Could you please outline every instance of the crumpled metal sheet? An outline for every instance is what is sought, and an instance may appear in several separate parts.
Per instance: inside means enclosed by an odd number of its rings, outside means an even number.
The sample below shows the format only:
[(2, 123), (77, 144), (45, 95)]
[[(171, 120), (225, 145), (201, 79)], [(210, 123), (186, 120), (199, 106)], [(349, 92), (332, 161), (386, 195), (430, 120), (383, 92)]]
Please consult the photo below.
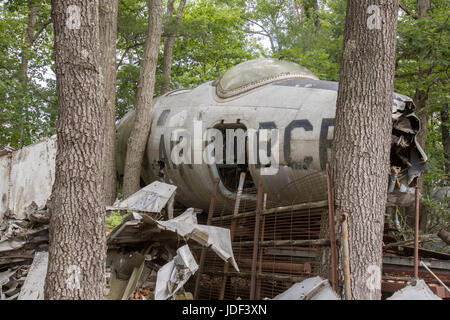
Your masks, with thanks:
[(396, 292), (390, 297), (386, 300), (443, 300), (436, 295), (435, 295), (427, 285), (424, 280), (420, 279), (400, 290)]
[(121, 202), (114, 205), (106, 207), (107, 210), (134, 210), (144, 212), (155, 213), (159, 213), (174, 196), (177, 188), (176, 186), (157, 181), (156, 181), (141, 189)]
[(5, 300), (7, 299), (6, 294), (6, 292), (3, 292), (3, 286), (4, 286), (8, 285), (11, 281), (12, 277), (16, 274), (17, 270), (13, 270), (9, 269), (3, 272), (0, 272), (0, 300)]
[(199, 267), (194, 258), (187, 244), (177, 249), (177, 255), (168, 263), (161, 267), (157, 274), (157, 278), (155, 290), (155, 300), (166, 300), (170, 298), (180, 290), (193, 274), (197, 271)]
[(213, 226), (199, 225), (193, 208), (189, 208), (181, 215), (173, 219), (166, 221), (157, 221), (158, 225), (164, 229), (172, 231), (187, 239), (191, 239), (206, 247), (210, 247), (213, 251), (225, 261), (229, 261), (239, 273), (239, 270), (232, 251), (230, 230), (223, 228)]
[(212, 226), (201, 225), (197, 223), (196, 213), (194, 208), (189, 208), (184, 213), (177, 217), (166, 221), (156, 220), (149, 215), (141, 215), (137, 213), (133, 213), (126, 217), (124, 222), (113, 230), (108, 238), (108, 244), (120, 244), (142, 242), (151, 240), (157, 232), (164, 230), (169, 231), (186, 239), (190, 239), (197, 242), (202, 246), (211, 248), (215, 253), (225, 261), (230, 262), (239, 273), (239, 270), (232, 251), (230, 230), (223, 228)]
[(11, 276), (14, 275), (16, 271), (6, 270), (8, 271), (0, 272), (0, 291), (2, 286), (8, 283)]
[[(392, 109), (393, 130), (392, 135), (391, 164), (392, 166), (400, 169), (400, 171), (395, 173), (395, 177), (391, 173), (391, 180), (398, 180), (398, 189), (403, 182), (408, 187), (412, 187), (411, 183), (426, 169), (428, 157), (427, 156), (417, 141), (417, 135), (421, 129), (421, 125), (419, 119), (414, 112), (415, 108), (413, 100), (406, 96), (394, 93), (394, 103)], [(391, 182), (389, 192), (393, 192), (394, 187), (396, 190), (396, 185)], [(408, 190), (402, 190), (399, 192), (411, 192)]]
[(414, 201), (413, 193), (416, 179), (427, 167), (427, 156), (417, 141), (417, 135), (421, 129), (420, 121), (414, 112), (415, 108), (413, 100), (406, 96), (394, 93), (394, 101), (392, 109), (393, 128), (391, 146), (391, 171), (388, 192), (388, 205), (412, 205)]
[[(3, 219), (0, 223), (0, 254), (6, 252), (21, 249), (27, 245), (32, 247), (44, 242), (48, 237), (48, 230), (49, 226), (47, 224), (49, 220), (48, 212), (39, 208), (35, 202), (32, 202), (31, 205), (24, 209), (24, 211), (27, 217), (27, 220), (23, 220), (12, 218), (8, 216)], [(0, 262), (4, 258), (0, 255)]]
[[(48, 246), (49, 212), (43, 207), (40, 208), (34, 201), (21, 212), (28, 218), (24, 219), (18, 219), (8, 213), (0, 223), (0, 270), (9, 270), (9, 273), (4, 273), (0, 274), (0, 294), (0, 299), (11, 300), (18, 299), (20, 292), (28, 299), (43, 299), (43, 284), (45, 279), (47, 264), (46, 260), (43, 264), (45, 271), (33, 276), (37, 261), (42, 261), (41, 257), (42, 253), (34, 253), (37, 251), (48, 251)], [(36, 283), (41, 281), (41, 287)], [(25, 289), (25, 284), (29, 288)], [(28, 295), (24, 294), (28, 290)]]
[(26, 241), (21, 241), (13, 239), (2, 239), (4, 240), (0, 240), (0, 252), (3, 252), (15, 250), (22, 248), (26, 243)]
[(296, 283), (289, 288), (289, 289), (273, 298), (273, 300), (341, 300), (338, 296), (329, 285), (329, 281), (318, 276), (317, 277), (306, 279), (302, 282)]
[(28, 229), (22, 228), (14, 224), (9, 224), (6, 232), (0, 232), (0, 253), (15, 250), (21, 249), (27, 245), (34, 246), (40, 243), (44, 243), (48, 242), (48, 232), (49, 226), (47, 225), (41, 226), (34, 229)]

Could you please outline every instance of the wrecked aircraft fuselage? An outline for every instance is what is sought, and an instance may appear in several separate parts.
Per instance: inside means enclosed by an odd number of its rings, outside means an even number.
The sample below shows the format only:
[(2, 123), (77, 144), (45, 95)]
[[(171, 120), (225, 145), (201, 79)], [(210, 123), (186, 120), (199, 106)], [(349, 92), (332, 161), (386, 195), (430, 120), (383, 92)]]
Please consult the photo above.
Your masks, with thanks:
[[(323, 172), (330, 157), (333, 135), (338, 83), (320, 80), (309, 71), (291, 62), (269, 59), (258, 59), (239, 64), (226, 72), (217, 80), (205, 83), (194, 89), (174, 90), (154, 100), (153, 117), (141, 174), (145, 184), (159, 180), (178, 186), (176, 200), (184, 205), (207, 209), (216, 178), (220, 178), (218, 201), (230, 202), (235, 200), (240, 171), (247, 171), (246, 187), (256, 186), (260, 179), (269, 198), (281, 198), (285, 201), (306, 202), (326, 200), (326, 183), (325, 176), (305, 190), (299, 190), (292, 182), (317, 172)], [(392, 173), (389, 188), (391, 194), (411, 191), (417, 177), (425, 168), (426, 156), (415, 140), (420, 127), (419, 120), (414, 114), (414, 105), (411, 98), (394, 93), (392, 113), (393, 124), (391, 158)], [(135, 114), (132, 110), (117, 125), (117, 152), (116, 157), (119, 174), (123, 174), (126, 146)], [(391, 202), (401, 202), (401, 197), (391, 197)], [(208, 133), (208, 129), (214, 133), (223, 133), (222, 137)], [(244, 151), (239, 153), (239, 144), (244, 146)]]

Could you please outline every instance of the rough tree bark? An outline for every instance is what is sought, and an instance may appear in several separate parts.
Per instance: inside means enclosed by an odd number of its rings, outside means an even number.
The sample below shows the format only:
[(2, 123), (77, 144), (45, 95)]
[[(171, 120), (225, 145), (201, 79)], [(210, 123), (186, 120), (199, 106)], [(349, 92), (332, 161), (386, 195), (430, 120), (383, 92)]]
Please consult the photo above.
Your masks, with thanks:
[(162, 66), (163, 73), (163, 77), (161, 90), (161, 94), (164, 94), (170, 91), (171, 72), (173, 49), (174, 44), (176, 39), (175, 35), (180, 24), (181, 23), (182, 15), (186, 2), (186, 0), (180, 0), (175, 20), (173, 24), (170, 23), (173, 15), (173, 0), (170, 0), (168, 6), (165, 28), (168, 32), (168, 34), (164, 42), (163, 68)]
[(419, 18), (424, 16), (428, 14), (431, 9), (431, 0), (417, 0), (418, 8), (418, 12)]
[(445, 154), (445, 171), (447, 178), (449, 177), (450, 173), (450, 135), (449, 114), (449, 108), (447, 102), (445, 105), (444, 103), (440, 112), (441, 123), (442, 141), (443, 147)]
[[(314, 11), (315, 14), (318, 15), (319, 13), (319, 5), (318, 0), (312, 0), (312, 7)], [(316, 16), (314, 19), (314, 23), (316, 27), (316, 28), (320, 28), (321, 24), (320, 25), (320, 20), (318, 16)]]
[(149, 13), (148, 34), (141, 68), (136, 105), (136, 114), (135, 119), (131, 133), (127, 143), (127, 151), (124, 170), (123, 193), (125, 198), (137, 191), (140, 187), (140, 176), (142, 160), (144, 155), (147, 139), (150, 132), (152, 113), (152, 107), (155, 79), (155, 75), (160, 45), (160, 41), (162, 30), (162, 13), (163, 11), (162, 0), (149, 0), (148, 4), (149, 8)]
[(387, 194), (392, 123), (391, 116), (395, 63), (395, 42), (397, 23), (398, 1), (372, 0), (347, 0), (347, 6), (343, 52), (337, 101), (336, 120), (334, 139), (333, 171), (337, 212), (349, 212), (349, 240), (352, 295), (354, 299), (381, 299), (382, 243), (384, 216)]
[(54, 51), (56, 71), (58, 100), (57, 145), (55, 180), (49, 206), (51, 211), (50, 232), (49, 263), (45, 286), (45, 299), (103, 299), (105, 282), (106, 246), (104, 215), (102, 156), (104, 120), (104, 89), (100, 63), (99, 27), (98, 20), (98, 0), (52, 0), (52, 16), (54, 28)]
[(100, 35), (101, 57), (101, 63), (104, 80), (105, 90), (105, 120), (104, 143), (103, 153), (104, 175), (104, 182), (105, 204), (110, 205), (116, 200), (116, 175), (115, 152), (115, 109), (116, 87), (116, 51), (117, 29), (118, 0), (99, 0), (99, 6)]

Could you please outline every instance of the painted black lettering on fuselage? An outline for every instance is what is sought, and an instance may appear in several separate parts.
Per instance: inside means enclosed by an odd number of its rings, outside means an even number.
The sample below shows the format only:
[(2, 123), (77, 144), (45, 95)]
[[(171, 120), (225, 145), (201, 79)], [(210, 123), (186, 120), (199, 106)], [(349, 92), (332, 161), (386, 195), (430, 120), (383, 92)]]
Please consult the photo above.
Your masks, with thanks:
[[(301, 161), (293, 161), (291, 154), (291, 143), (292, 131), (296, 128), (302, 128), (306, 131), (313, 131), (314, 127), (308, 119), (292, 120), (284, 131), (284, 158), (286, 162), (286, 165), (294, 169), (307, 170), (314, 160), (312, 156), (307, 156)], [(334, 126), (334, 118), (323, 118), (321, 124), (319, 144), (319, 153), (321, 170), (324, 170), (327, 162), (327, 150), (332, 147), (332, 139), (328, 139), (329, 128)], [(159, 151), (159, 160), (164, 162), (166, 168), (171, 170), (170, 162), (166, 148), (164, 134), (162, 134), (160, 138)], [(268, 122), (261, 122), (259, 125), (259, 129), (276, 129), (277, 127), (276, 123), (272, 121)], [(268, 155), (270, 158), (271, 152), (271, 141), (268, 145)], [(260, 168), (259, 159), (259, 152), (257, 152), (257, 168)], [(174, 144), (171, 140), (169, 153), (173, 150)], [(257, 135), (257, 142), (259, 147), (259, 135)], [(192, 169), (193, 167), (191, 163), (187, 166)], [(172, 163), (174, 169), (177, 169), (176, 165)]]
[(313, 158), (310, 156), (305, 157), (302, 161), (293, 161), (291, 155), (291, 141), (292, 131), (296, 128), (302, 128), (306, 131), (313, 131), (313, 126), (309, 120), (305, 119), (299, 120), (294, 120), (285, 128), (284, 137), (284, 158), (287, 165), (295, 169), (302, 169), (307, 170), (313, 162)]
[[(264, 129), (268, 130), (268, 141), (269, 139), (267, 146), (267, 157), (271, 158), (271, 150), (272, 146), (271, 135), (271, 129), (276, 129), (277, 127), (276, 123), (272, 121), (268, 122), (260, 122), (259, 125), (259, 129)], [(261, 168), (259, 153), (259, 134), (256, 135), (257, 143), (257, 154), (256, 156), (257, 160), (257, 164), (254, 166), (258, 169)]]

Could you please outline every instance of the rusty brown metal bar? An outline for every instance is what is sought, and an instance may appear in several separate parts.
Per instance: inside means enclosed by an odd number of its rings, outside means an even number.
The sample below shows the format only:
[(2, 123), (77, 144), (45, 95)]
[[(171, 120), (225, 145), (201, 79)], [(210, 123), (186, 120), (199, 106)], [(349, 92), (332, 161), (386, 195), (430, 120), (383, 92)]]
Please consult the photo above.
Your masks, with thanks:
[[(259, 254), (258, 267), (258, 274), (259, 276), (262, 272), (263, 252), (263, 250), (260, 250)], [(261, 299), (261, 280), (262, 279), (258, 278), (257, 283), (256, 295), (256, 299), (259, 300)], [(264, 215), (262, 218), (262, 226), (261, 231), (260, 244), (264, 242), (265, 221), (266, 217)], [(267, 194), (264, 194), (264, 206), (263, 211), (265, 208), (266, 201), (267, 197)]]
[(261, 179), (258, 184), (257, 193), (257, 204), (255, 221), (253, 251), (252, 258), (251, 275), (250, 296), (250, 300), (254, 300), (256, 292), (256, 273), (258, 253), (259, 246), (258, 245), (259, 241), (260, 227), (261, 214), (263, 205), (263, 185)]
[(330, 247), (331, 257), (331, 281), (333, 289), (338, 293), (338, 287), (337, 266), (337, 250), (336, 245), (335, 226), (335, 222), (334, 215), (335, 217), (334, 198), (333, 193), (332, 174), (330, 166), (328, 162), (326, 165), (327, 177), (327, 184), (329, 220)]
[[(322, 208), (327, 206), (327, 200), (319, 201), (307, 203), (302, 203), (294, 205), (288, 206), (279, 207), (267, 209), (262, 212), (262, 215), (268, 215), (276, 213), (287, 212), (297, 210), (301, 210), (318, 208)], [(212, 222), (221, 221), (232, 219), (234, 220), (240, 218), (251, 217), (255, 216), (255, 211), (250, 211), (252, 212), (247, 212), (239, 214), (233, 215), (228, 215), (220, 217), (216, 217), (212, 218)]]
[(450, 290), (440, 278), (429, 268), (428, 267), (423, 261), (420, 261), (420, 264), (435, 278), (447, 291), (448, 292), (450, 293)]
[[(262, 270), (271, 270), (282, 273), (288, 273), (293, 275), (296, 274), (301, 274), (305, 272), (309, 268), (311, 268), (311, 262), (288, 262), (266, 261), (262, 261)], [(250, 259), (242, 259), (242, 257), (239, 261), (239, 267), (243, 266), (242, 267), (246, 269), (250, 266), (250, 269), (254, 260)]]
[(344, 292), (346, 300), (352, 300), (351, 289), (350, 267), (350, 263), (348, 235), (348, 212), (342, 212), (340, 213), (342, 220), (341, 219), (342, 226), (341, 243), (343, 251), (343, 262), (344, 284)]
[[(218, 177), (215, 181), (213, 194), (212, 194), (211, 198), (210, 203), (207, 220), (207, 225), (211, 225), (212, 216), (213, 216), (216, 207), (217, 195), (218, 187), (220, 180)], [(201, 252), (199, 268), (196, 278), (194, 293), (194, 299), (198, 299), (199, 287), (201, 278), (201, 274), (203, 271), (206, 255), (206, 248), (202, 248)]]
[(446, 229), (442, 229), (437, 233), (439, 234), (437, 234), (439, 238), (443, 240), (443, 241), (449, 245), (450, 245), (450, 233), (445, 230)]
[[(329, 246), (330, 244), (329, 239), (316, 239), (312, 240), (271, 240), (261, 241), (259, 244), (260, 247), (279, 246), (301, 246), (305, 247), (314, 246)], [(246, 247), (254, 245), (254, 241), (242, 241), (240, 242), (232, 243), (233, 247)]]
[[(285, 281), (298, 282), (305, 280), (309, 277), (302, 276), (298, 276), (286, 275), (270, 273), (263, 273), (256, 276), (260, 279), (275, 280)], [(228, 271), (226, 274), (227, 276), (231, 277), (248, 278), (246, 279), (251, 278), (251, 272), (244, 272)], [(206, 270), (205, 269), (204, 274), (219, 276), (223, 276), (223, 271)]]
[(415, 192), (415, 228), (414, 249), (414, 275), (417, 280), (419, 277), (419, 228), (420, 202), (420, 198), (421, 196), (420, 189), (416, 187)]
[[(240, 177), (238, 189), (236, 199), (233, 215), (237, 215), (239, 211), (239, 207), (242, 193), (245, 180), (246, 174), (245, 172), (241, 172)], [(227, 261), (224, 266), (224, 272), (223, 270), (224, 275), (223, 277), (218, 300), (223, 300), (224, 298), (226, 286), (227, 278), (227, 274), (229, 270), (229, 264)], [(235, 228), (236, 230), (237, 221), (235, 218), (234, 220), (232, 220), (230, 231), (230, 236), (232, 242), (234, 238)]]

